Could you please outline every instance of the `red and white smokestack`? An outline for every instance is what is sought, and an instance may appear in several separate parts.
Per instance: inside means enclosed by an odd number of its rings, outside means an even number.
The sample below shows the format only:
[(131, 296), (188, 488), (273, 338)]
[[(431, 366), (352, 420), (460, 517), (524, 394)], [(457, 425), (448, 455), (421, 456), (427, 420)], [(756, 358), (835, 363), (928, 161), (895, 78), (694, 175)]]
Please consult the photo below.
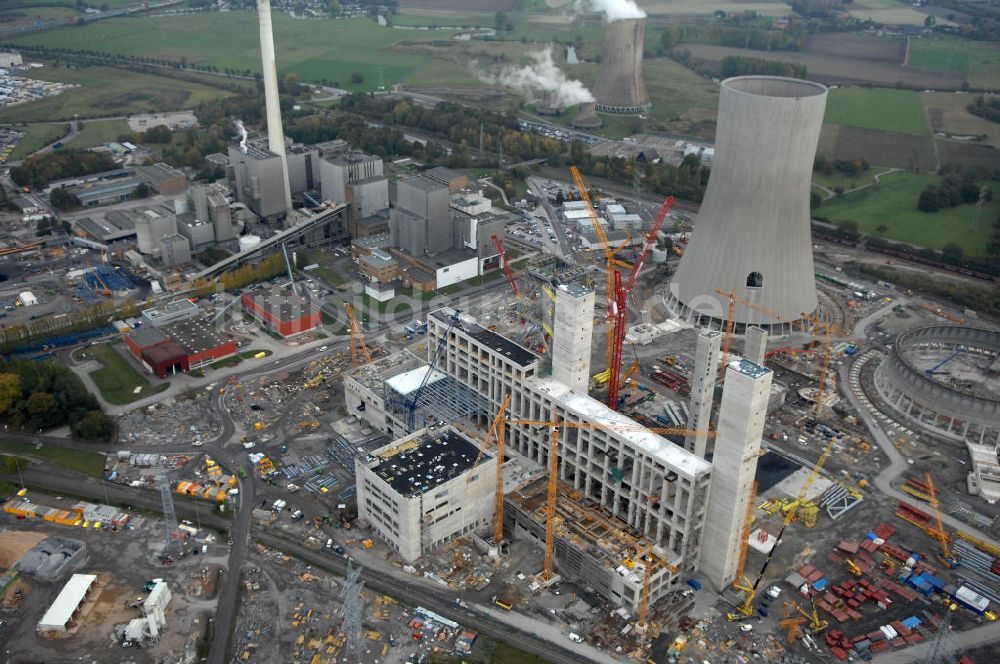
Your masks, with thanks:
[(264, 86), (266, 105), (266, 119), (269, 151), (281, 157), (284, 186), (285, 202), (288, 210), (292, 209), (284, 136), (281, 118), (271, 15), (270, 0), (257, 0), (259, 21), (262, 64), (262, 75)]

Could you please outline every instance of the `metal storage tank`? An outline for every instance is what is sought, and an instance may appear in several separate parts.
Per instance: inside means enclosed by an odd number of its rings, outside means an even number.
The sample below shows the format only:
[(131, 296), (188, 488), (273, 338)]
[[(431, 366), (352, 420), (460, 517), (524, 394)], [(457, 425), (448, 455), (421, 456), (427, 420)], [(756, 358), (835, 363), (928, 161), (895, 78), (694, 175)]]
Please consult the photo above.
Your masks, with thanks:
[(651, 251), (653, 263), (660, 264), (665, 263), (667, 259), (668, 255), (668, 251), (659, 247), (654, 246)]
[(716, 289), (735, 294), (776, 314), (770, 315), (737, 302), (734, 317), (737, 325), (756, 324), (779, 334), (793, 321), (812, 313), (817, 306), (810, 226), (810, 192), (813, 163), (824, 114), (828, 88), (815, 82), (781, 77), (748, 76), (726, 79), (721, 85), (714, 164), (693, 234), (670, 285), (670, 304), (685, 318), (718, 327), (728, 318), (729, 299), (715, 294)]
[(261, 243), (261, 238), (256, 235), (244, 235), (239, 238), (239, 246), (240, 252), (247, 251), (256, 247)]

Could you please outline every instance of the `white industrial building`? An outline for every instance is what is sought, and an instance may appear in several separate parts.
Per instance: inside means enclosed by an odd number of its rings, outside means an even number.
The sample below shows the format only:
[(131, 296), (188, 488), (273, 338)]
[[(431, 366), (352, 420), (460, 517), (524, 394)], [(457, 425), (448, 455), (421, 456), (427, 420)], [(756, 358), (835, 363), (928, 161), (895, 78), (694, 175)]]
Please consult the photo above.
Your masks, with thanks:
[(474, 465), (480, 451), (477, 445), (449, 425), (422, 429), (375, 451), (369, 456), (356, 459), (358, 516), (407, 562), (412, 562), (436, 547), (491, 524), (493, 519), (496, 481), (496, 458), (485, 453), (478, 465)]
[(135, 642), (158, 639), (166, 623), (165, 611), (171, 600), (172, 595), (167, 582), (161, 579), (157, 581), (142, 605), (143, 617), (132, 619), (128, 624), (125, 631), (125, 639)]
[(65, 585), (37, 625), (36, 630), (40, 632), (66, 632), (68, 624), (74, 617), (97, 578), (94, 574), (74, 574)]

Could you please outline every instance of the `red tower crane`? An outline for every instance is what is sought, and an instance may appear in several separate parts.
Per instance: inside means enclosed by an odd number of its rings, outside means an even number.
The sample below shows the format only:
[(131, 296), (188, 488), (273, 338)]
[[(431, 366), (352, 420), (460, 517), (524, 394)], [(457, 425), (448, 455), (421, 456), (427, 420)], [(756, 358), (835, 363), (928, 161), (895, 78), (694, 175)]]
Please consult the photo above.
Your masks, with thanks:
[(491, 237), (493, 243), (499, 254), (502, 266), (515, 296), (519, 296), (519, 290), (516, 284), (511, 268), (507, 259), (506, 253), (500, 240), (496, 234)]
[(647, 236), (641, 252), (634, 263), (624, 287), (621, 282), (621, 274), (614, 270), (613, 283), (614, 297), (612, 301), (612, 309), (608, 317), (614, 321), (613, 328), (614, 334), (612, 344), (611, 362), (609, 368), (608, 395), (608, 407), (617, 411), (619, 393), (621, 385), (622, 359), (622, 349), (624, 340), (628, 298), (635, 285), (638, 274), (641, 270), (650, 251), (655, 244), (657, 234), (675, 201), (674, 197), (670, 196), (663, 203), (655, 216), (653, 225)]

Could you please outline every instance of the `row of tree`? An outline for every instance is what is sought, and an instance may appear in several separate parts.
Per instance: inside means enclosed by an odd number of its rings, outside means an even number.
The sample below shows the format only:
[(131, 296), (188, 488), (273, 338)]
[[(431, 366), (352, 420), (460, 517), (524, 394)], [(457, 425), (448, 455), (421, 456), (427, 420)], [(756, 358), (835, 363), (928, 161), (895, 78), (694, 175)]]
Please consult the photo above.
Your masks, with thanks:
[(681, 24), (675, 23), (668, 26), (661, 34), (660, 45), (663, 51), (669, 51), (683, 43), (700, 43), (768, 51), (798, 51), (804, 47), (808, 31), (802, 26), (791, 26), (782, 31), (766, 29), (753, 25), (736, 27), (714, 23), (704, 24)]
[(972, 104), (967, 106), (967, 110), (975, 115), (996, 123), (1000, 123), (1000, 98), (994, 96), (986, 97), (979, 95)]
[(109, 440), (114, 429), (113, 423), (101, 410), (97, 401), (86, 389), (79, 378), (68, 367), (53, 361), (14, 360), (0, 363), (0, 417), (8, 426), (29, 431), (47, 430), (68, 424), (75, 436), (86, 439)]
[(729, 55), (722, 58), (720, 65), (720, 75), (725, 78), (734, 76), (751, 75), (764, 75), (803, 78), (807, 78), (807, 69), (804, 65), (753, 57)]
[(838, 173), (850, 177), (857, 177), (870, 169), (870, 164), (864, 159), (860, 158), (851, 160), (833, 159), (828, 159), (821, 155), (816, 157), (814, 164), (814, 172), (829, 176)]
[(29, 186), (33, 188), (40, 188), (52, 181), (82, 176), (115, 169), (117, 165), (109, 154), (82, 150), (64, 149), (45, 153), (37, 153), (26, 158), (21, 165), (11, 169), (10, 176), (13, 181), (20, 186)]

